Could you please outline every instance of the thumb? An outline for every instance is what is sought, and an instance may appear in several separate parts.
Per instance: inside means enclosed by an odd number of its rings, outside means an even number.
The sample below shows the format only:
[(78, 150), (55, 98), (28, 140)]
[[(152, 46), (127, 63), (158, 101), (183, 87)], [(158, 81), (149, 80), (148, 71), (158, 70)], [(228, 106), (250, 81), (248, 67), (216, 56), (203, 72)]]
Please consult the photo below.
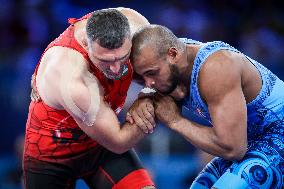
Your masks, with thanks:
[(131, 124), (134, 124), (134, 121), (130, 113), (128, 112), (127, 111), (126, 118), (125, 117), (126, 121), (127, 121)]

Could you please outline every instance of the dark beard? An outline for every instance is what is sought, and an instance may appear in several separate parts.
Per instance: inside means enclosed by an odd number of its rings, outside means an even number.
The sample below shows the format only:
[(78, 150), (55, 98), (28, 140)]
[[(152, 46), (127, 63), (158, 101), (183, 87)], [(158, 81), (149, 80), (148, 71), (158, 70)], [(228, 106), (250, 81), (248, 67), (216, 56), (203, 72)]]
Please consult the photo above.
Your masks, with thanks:
[(168, 81), (170, 84), (170, 85), (166, 91), (161, 92), (162, 94), (167, 95), (171, 94), (176, 88), (179, 82), (180, 78), (180, 73), (176, 65), (170, 65), (170, 71), (171, 73), (169, 77)]
[(114, 75), (112, 71), (109, 69), (107, 69), (107, 70), (103, 72), (105, 76), (109, 79), (113, 80), (117, 80), (121, 78), (122, 77), (125, 66), (121, 66), (120, 70), (118, 75)]

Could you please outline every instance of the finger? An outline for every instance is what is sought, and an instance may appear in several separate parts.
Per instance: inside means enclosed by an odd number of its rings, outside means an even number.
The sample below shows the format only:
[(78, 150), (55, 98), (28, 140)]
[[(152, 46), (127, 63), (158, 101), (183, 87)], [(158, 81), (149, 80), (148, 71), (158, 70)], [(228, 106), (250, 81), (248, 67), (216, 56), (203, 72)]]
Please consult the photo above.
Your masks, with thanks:
[(148, 128), (144, 123), (142, 119), (140, 118), (136, 112), (133, 112), (132, 117), (133, 118), (135, 123), (144, 133), (148, 134), (149, 132)]
[(126, 118), (126, 122), (127, 120), (130, 124), (134, 124), (134, 121), (130, 113), (128, 112), (127, 111)]
[[(150, 117), (151, 119), (152, 115), (147, 111), (147, 109), (146, 105), (145, 107), (141, 107), (141, 110), (139, 111), (137, 111), (137, 113), (140, 118), (143, 122), (146, 127), (147, 127), (148, 131), (148, 132), (152, 133), (153, 131), (154, 126), (155, 122), (154, 123), (153, 125), (147, 118), (148, 117)], [(149, 113), (147, 115), (146, 111), (147, 112)]]
[(30, 95), (32, 101), (36, 101), (36, 97), (33, 91), (33, 89)]
[(132, 118), (127, 116), (125, 119), (128, 123), (133, 124), (134, 122)]
[(154, 106), (153, 102), (150, 104), (146, 104), (147, 111), (154, 117), (155, 117)]
[(154, 129), (155, 125), (155, 121), (152, 122), (152, 124), (149, 120), (152, 118), (154, 120), (152, 117), (152, 115), (146, 110), (147, 111), (143, 111), (143, 118), (141, 115), (140, 117), (144, 123), (147, 128), (149, 133), (152, 133)]
[(149, 133), (152, 133), (154, 129), (155, 125), (155, 122), (153, 125), (148, 119), (147, 120), (145, 116), (142, 120), (144, 123), (144, 124), (147, 128)]
[(149, 123), (151, 128), (154, 128), (155, 126), (155, 122), (154, 117), (156, 116), (154, 116), (150, 113), (148, 109), (143, 109), (143, 113), (145, 118)]

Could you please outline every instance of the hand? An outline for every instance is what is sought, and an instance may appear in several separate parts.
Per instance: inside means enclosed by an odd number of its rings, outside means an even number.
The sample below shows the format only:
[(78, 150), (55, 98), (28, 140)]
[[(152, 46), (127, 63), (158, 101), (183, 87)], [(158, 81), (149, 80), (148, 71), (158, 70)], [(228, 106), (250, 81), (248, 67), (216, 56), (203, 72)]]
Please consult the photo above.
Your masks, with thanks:
[(40, 99), (40, 97), (36, 89), (35, 82), (35, 77), (36, 76), (32, 75), (31, 82), (31, 92), (30, 96), (32, 101), (34, 102), (38, 102)]
[(127, 113), (126, 117), (126, 121), (127, 121), (132, 124), (134, 123), (145, 133), (152, 133), (156, 125), (155, 120), (154, 108), (152, 99), (147, 97), (145, 98), (141, 98), (136, 100), (130, 108)]
[(181, 118), (180, 111), (173, 98), (169, 96), (164, 96), (160, 94), (157, 93), (154, 98), (155, 115), (157, 119), (166, 125), (170, 127), (171, 125)]

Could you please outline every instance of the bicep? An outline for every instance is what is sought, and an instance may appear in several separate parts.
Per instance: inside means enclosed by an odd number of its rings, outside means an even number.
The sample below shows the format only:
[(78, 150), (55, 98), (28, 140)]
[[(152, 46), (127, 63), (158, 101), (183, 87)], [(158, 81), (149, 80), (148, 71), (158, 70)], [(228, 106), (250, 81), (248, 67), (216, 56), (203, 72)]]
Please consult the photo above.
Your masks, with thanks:
[(102, 92), (95, 77), (89, 74), (84, 74), (84, 77), (77, 79), (70, 80), (72, 84), (68, 88), (68, 84), (65, 85), (65, 90), (62, 90), (63, 96), (62, 102), (64, 107), (68, 113), (72, 116), (77, 123), (80, 128), (89, 136), (94, 139), (101, 144), (106, 147), (116, 142), (116, 134), (118, 134), (120, 127), (117, 116), (107, 103), (105, 102), (103, 97)]
[(207, 62), (209, 63), (201, 73), (200, 89), (202, 96), (206, 102), (208, 107), (213, 126), (213, 129), (218, 139), (223, 138), (221, 139), (235, 141), (244, 140), (246, 135), (247, 113), (246, 107), (246, 103), (242, 89), (241, 82), (241, 74), (239, 64), (235, 59), (225, 55), (221, 54), (221, 58), (212, 59), (213, 62)]
[(207, 101), (208, 105), (208, 109), (211, 117), (212, 123), (217, 134), (223, 137), (235, 134), (245, 133), (244, 132), (246, 129), (246, 119), (247, 121), (246, 106), (244, 96), (240, 87), (235, 86), (227, 91), (220, 91), (220, 97), (215, 97), (218, 99), (212, 99)]

